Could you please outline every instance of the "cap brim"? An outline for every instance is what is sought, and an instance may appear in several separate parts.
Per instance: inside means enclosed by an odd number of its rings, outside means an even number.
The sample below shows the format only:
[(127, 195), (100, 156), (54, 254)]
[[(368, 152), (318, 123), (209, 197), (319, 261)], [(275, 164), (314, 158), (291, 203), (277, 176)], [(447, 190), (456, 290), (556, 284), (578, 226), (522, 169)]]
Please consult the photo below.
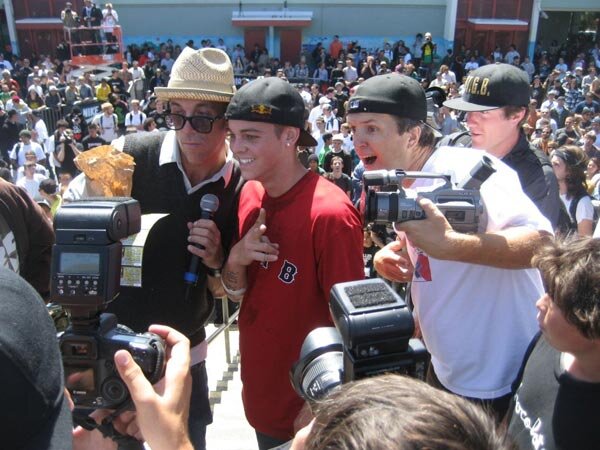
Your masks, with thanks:
[(300, 131), (300, 135), (297, 144), (298, 146), (311, 147), (315, 147), (319, 144), (317, 142), (312, 135), (305, 130), (301, 129)]
[(471, 103), (464, 101), (461, 96), (458, 98), (451, 99), (443, 102), (443, 105), (447, 107), (455, 110), (471, 112), (483, 111), (487, 111), (497, 109), (501, 106), (488, 106)]
[(438, 130), (434, 127), (430, 125), (427, 121), (423, 121), (423, 122), (427, 127), (431, 129), (436, 139), (439, 139), (443, 137), (443, 134)]

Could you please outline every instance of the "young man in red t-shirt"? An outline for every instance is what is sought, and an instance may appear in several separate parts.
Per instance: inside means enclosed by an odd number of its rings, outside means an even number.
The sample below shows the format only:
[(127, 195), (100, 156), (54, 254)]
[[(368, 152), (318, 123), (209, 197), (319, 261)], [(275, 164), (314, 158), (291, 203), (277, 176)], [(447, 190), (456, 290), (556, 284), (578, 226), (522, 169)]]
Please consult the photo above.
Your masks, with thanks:
[(316, 141), (304, 129), (304, 101), (289, 83), (278, 78), (264, 78), (248, 84), (235, 94), (226, 113), (229, 123), (231, 149), (239, 162), (243, 177), (248, 181), (242, 190), (238, 212), (240, 239), (232, 248), (224, 268), (222, 280), (225, 290), (232, 299), (243, 300), (239, 317), (242, 393), (247, 420), (256, 430), (259, 449), (266, 449), (282, 444), (293, 437), (295, 420), (305, 402), (294, 392), (289, 379), (289, 369), (298, 357), (303, 340), (313, 328), (332, 325), (328, 307), (330, 288), (336, 283), (364, 278), (362, 255), (362, 234), (359, 216), (345, 193), (325, 179), (303, 167), (296, 156), (296, 146), (316, 146)]

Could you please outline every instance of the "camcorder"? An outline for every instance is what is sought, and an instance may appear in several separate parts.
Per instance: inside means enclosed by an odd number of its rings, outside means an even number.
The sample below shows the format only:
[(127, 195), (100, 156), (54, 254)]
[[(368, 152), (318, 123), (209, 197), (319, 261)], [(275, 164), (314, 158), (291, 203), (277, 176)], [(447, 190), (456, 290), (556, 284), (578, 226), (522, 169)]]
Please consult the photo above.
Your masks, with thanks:
[(403, 374), (424, 380), (430, 357), (423, 344), (419, 339), (412, 338), (415, 326), (411, 312), (398, 294), (380, 278), (335, 284), (332, 288), (330, 299), (330, 310), (335, 326), (318, 328), (310, 332), (303, 342), (298, 360), (290, 370), (290, 378), (295, 391), (303, 398), (311, 403), (323, 398), (334, 388), (345, 382), (388, 373), (396, 373)]
[(114, 314), (103, 313), (108, 304), (118, 296), (120, 287), (122, 248), (120, 240), (140, 231), (141, 223), (141, 210), (138, 201), (128, 198), (105, 198), (79, 201), (63, 205), (55, 217), (56, 242), (53, 248), (51, 271), (51, 300), (64, 307), (70, 316), (70, 325), (58, 335), (65, 373), (65, 384), (72, 396), (75, 405), (79, 410), (112, 409), (133, 409), (128, 390), (114, 366), (114, 354), (118, 349), (128, 350), (151, 384), (163, 377), (165, 366), (165, 345), (161, 337), (152, 333), (137, 334), (123, 325), (119, 325)]
[(59, 142), (69, 145), (70, 144), (73, 142), (73, 133), (68, 131), (66, 131), (62, 133), (60, 137)]
[[(425, 219), (425, 213), (417, 202), (416, 193), (410, 196), (402, 186), (404, 180), (427, 179), (440, 179), (444, 182), (436, 189), (426, 192), (419, 192), (419, 195), (432, 201), (444, 215), (454, 230), (463, 233), (476, 233), (480, 227), (480, 218), (483, 214), (484, 208), (480, 193), (480, 187), (496, 170), (491, 159), (484, 155), (480, 162), (475, 165), (466, 178), (453, 187), (450, 175), (411, 171), (406, 171), (399, 169), (389, 171), (385, 170), (366, 171), (363, 175), (363, 180), (366, 192), (366, 196), (361, 207), (364, 213), (365, 223), (374, 223), (383, 224)], [(391, 187), (396, 188), (393, 192), (381, 192), (381, 187), (389, 189)]]

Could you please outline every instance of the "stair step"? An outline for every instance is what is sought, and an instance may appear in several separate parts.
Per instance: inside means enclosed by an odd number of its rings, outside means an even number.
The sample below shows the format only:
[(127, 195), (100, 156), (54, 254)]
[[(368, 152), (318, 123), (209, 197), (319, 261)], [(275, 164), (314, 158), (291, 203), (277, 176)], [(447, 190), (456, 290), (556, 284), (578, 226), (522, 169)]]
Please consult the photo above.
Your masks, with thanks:
[[(209, 346), (207, 362), (207, 369), (209, 380), (209, 398), (213, 414), (213, 422), (207, 429), (207, 450), (257, 450), (256, 436), (254, 430), (248, 423), (245, 417), (241, 396), (242, 384), (239, 369), (239, 353), (238, 334), (237, 330), (231, 330), (229, 336), (231, 362), (226, 362), (225, 341), (223, 333), (213, 340)], [(207, 330), (207, 335), (213, 330)]]

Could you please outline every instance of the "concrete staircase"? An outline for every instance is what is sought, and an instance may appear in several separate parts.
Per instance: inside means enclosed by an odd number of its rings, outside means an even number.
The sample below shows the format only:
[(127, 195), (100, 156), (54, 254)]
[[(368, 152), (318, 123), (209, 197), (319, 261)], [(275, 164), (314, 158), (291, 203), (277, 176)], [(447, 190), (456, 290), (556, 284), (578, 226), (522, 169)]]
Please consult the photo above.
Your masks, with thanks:
[[(213, 409), (213, 422), (207, 429), (207, 450), (257, 450), (257, 445), (254, 431), (246, 420), (241, 399), (242, 384), (239, 371), (239, 353), (238, 338), (239, 334), (236, 325), (231, 325), (229, 333), (230, 363), (227, 362), (226, 343), (226, 337), (224, 331), (209, 344), (207, 363), (208, 380), (210, 401)], [(206, 331), (209, 336), (215, 328), (210, 324)]]

